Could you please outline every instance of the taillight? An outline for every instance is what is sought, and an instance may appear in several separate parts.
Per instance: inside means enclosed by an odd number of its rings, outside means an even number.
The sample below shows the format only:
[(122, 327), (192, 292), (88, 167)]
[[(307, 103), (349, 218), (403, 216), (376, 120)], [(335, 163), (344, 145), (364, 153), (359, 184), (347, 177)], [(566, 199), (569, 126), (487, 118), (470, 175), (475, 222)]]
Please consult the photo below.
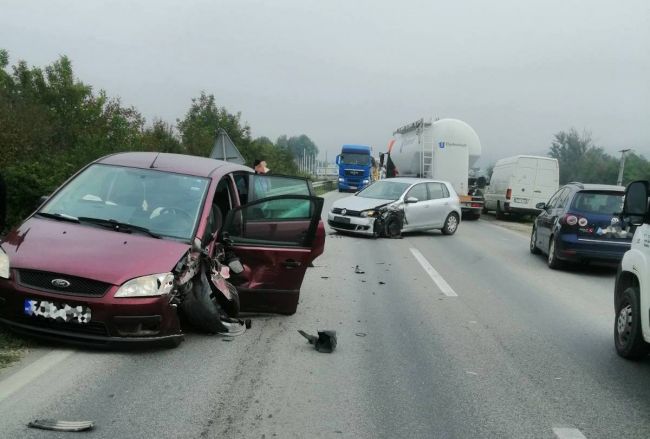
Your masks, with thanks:
[(560, 218), (560, 223), (565, 225), (572, 226), (579, 225), (580, 227), (584, 227), (588, 225), (588, 219), (584, 217), (572, 213), (568, 213)]
[(508, 188), (506, 192), (506, 200), (510, 200), (512, 193), (512, 189), (510, 188)]

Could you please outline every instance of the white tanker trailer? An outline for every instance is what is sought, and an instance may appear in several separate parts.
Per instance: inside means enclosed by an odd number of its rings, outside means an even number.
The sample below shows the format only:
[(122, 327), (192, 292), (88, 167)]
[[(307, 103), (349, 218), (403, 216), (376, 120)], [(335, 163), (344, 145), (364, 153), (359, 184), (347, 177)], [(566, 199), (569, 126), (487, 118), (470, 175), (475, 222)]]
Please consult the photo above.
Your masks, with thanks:
[(470, 169), (474, 166), (481, 154), (481, 146), (479, 138), (475, 131), (465, 122), (455, 119), (441, 119), (433, 122), (422, 119), (397, 129), (393, 132), (394, 140), (389, 145), (389, 156), (399, 176), (407, 176), (438, 179), (450, 182), (459, 195), (463, 212), (467, 217), (478, 218), (483, 207), (483, 200), (482, 191), (473, 185), (468, 183)]

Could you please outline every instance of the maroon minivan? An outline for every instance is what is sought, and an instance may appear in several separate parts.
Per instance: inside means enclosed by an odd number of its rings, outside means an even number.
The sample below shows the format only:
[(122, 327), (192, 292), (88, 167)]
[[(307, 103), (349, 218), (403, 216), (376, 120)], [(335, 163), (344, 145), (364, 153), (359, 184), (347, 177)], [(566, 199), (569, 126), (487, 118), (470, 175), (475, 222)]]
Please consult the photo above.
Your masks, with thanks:
[(104, 157), (85, 167), (58, 189), (25, 221), (6, 236), (0, 245), (0, 321), (18, 332), (76, 342), (105, 345), (126, 342), (159, 342), (176, 346), (183, 338), (177, 310), (179, 267), (196, 253), (209, 254), (224, 241), (242, 264), (244, 271), (228, 279), (236, 286), (243, 311), (291, 314), (296, 311), (302, 282), (307, 266), (324, 251), (325, 232), (321, 219), (323, 199), (315, 196), (309, 180), (276, 175), (257, 175), (248, 167), (202, 157), (161, 153), (130, 152)]

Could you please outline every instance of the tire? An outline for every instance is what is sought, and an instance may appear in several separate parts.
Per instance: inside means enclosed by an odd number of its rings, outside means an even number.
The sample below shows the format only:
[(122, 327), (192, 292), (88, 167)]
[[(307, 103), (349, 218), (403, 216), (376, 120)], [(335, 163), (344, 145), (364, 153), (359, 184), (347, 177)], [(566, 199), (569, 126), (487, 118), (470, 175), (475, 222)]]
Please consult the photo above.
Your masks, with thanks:
[(212, 292), (208, 281), (204, 273), (202, 273), (195, 278), (192, 290), (187, 296), (181, 304), (181, 309), (187, 318), (190, 324), (208, 333), (214, 334), (228, 330), (221, 324), (221, 310), (216, 300), (212, 298)]
[(496, 213), (495, 212), (496, 219), (502, 220), (505, 219), (505, 215), (503, 211), (501, 209), (500, 202), (497, 202)]
[(172, 349), (176, 348), (182, 343), (183, 339), (184, 338), (178, 337), (168, 339), (163, 346), (168, 349)]
[(556, 238), (552, 236), (549, 240), (549, 247), (548, 251), (547, 264), (549, 268), (554, 269), (558, 269), (562, 267), (562, 262), (557, 257)]
[(642, 333), (639, 291), (638, 287), (628, 287), (618, 298), (615, 305), (616, 314), (614, 325), (614, 338), (616, 350), (620, 356), (629, 360), (638, 360), (644, 358), (650, 350), (650, 345), (644, 341)]
[(467, 213), (463, 215), (463, 219), (470, 220), (476, 220), (480, 219), (481, 214), (479, 213)]
[(536, 227), (533, 227), (531, 234), (531, 237), (529, 247), (531, 253), (535, 255), (541, 254), (541, 250), (537, 247), (536, 243), (537, 233)]
[(441, 230), (444, 235), (453, 235), (456, 231), (458, 227), (459, 221), (458, 214), (451, 212), (447, 217), (445, 221), (444, 226)]
[(488, 212), (488, 210), (485, 204), (483, 208), (482, 207), (482, 212), (483, 214), (487, 214)]
[(232, 300), (229, 300), (219, 291), (216, 288), (212, 289), (213, 293), (217, 299), (217, 301), (225, 313), (230, 317), (234, 318), (238, 317), (241, 308), (240, 305), (240, 300), (237, 289), (233, 284), (227, 283), (228, 288), (232, 298)]

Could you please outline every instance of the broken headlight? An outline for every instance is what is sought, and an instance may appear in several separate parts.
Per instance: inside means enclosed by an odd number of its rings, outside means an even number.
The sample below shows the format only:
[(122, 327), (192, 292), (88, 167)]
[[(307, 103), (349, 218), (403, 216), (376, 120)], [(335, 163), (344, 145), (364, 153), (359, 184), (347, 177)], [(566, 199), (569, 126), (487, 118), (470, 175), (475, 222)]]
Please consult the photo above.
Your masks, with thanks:
[(10, 270), (9, 258), (7, 254), (0, 248), (0, 278), (3, 278), (8, 279), (10, 274)]
[(116, 293), (115, 297), (129, 298), (130, 297), (143, 297), (158, 296), (170, 293), (173, 287), (174, 278), (172, 273), (162, 273), (136, 278), (128, 281), (122, 285)]
[(376, 217), (377, 215), (377, 211), (373, 209), (369, 209), (371, 210), (365, 210), (360, 212), (361, 217)]

